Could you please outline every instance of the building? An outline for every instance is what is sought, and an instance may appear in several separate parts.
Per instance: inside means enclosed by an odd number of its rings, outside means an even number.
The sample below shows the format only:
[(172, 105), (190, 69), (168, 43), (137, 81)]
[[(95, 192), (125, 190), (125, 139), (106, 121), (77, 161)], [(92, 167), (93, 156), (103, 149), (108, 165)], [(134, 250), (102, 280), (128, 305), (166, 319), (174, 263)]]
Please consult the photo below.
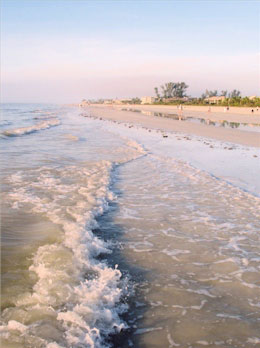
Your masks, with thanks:
[(213, 96), (211, 97), (205, 98), (204, 101), (210, 104), (216, 104), (220, 103), (226, 99), (226, 97), (224, 96)]
[(144, 96), (146, 97), (142, 97), (141, 100), (141, 104), (153, 104), (156, 100), (156, 98), (149, 96)]

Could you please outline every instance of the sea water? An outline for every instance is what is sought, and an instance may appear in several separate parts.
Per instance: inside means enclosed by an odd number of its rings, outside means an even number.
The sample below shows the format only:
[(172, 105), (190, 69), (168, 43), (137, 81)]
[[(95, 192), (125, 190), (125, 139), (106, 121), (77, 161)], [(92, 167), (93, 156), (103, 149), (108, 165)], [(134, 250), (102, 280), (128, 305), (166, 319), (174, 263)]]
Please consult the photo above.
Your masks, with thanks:
[(1, 121), (2, 245), (2, 319), (0, 329), (3, 347), (49, 347), (205, 347), (257, 347), (260, 343), (260, 287), (259, 198), (257, 194), (191, 164), (175, 155), (171, 142), (156, 131), (147, 132), (125, 124), (120, 125), (90, 117), (82, 117), (80, 109), (52, 105), (4, 104)]

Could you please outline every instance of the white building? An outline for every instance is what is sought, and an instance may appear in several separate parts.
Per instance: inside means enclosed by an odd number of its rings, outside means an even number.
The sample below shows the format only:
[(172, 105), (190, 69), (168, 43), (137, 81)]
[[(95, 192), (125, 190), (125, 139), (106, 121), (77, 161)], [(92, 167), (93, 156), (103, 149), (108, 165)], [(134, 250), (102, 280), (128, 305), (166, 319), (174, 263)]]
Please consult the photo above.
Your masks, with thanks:
[(226, 97), (224, 96), (213, 96), (211, 97), (205, 98), (204, 100), (210, 104), (216, 104), (220, 103), (226, 99)]
[(146, 97), (142, 97), (141, 100), (141, 104), (153, 104), (155, 102), (156, 98), (149, 96), (144, 96)]

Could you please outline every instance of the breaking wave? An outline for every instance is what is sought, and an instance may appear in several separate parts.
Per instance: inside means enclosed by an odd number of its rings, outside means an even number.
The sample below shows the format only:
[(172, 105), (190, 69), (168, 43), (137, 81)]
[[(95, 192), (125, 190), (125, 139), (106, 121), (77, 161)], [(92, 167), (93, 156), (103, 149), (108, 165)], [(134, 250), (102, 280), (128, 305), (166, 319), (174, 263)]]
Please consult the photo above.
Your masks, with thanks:
[[(61, 226), (63, 232), (60, 240), (40, 246), (34, 256), (29, 271), (38, 276), (32, 292), (22, 293), (11, 300), (14, 306), (4, 310), (3, 317), (8, 324), (1, 327), (3, 338), (19, 343), (23, 342), (28, 346), (39, 347), (43, 344), (48, 347), (51, 342), (46, 337), (48, 329), (55, 332), (56, 342), (56, 347), (79, 347), (83, 344), (87, 347), (106, 347), (104, 341), (108, 334), (120, 331), (125, 325), (119, 318), (119, 313), (126, 309), (124, 304), (119, 304), (123, 289), (119, 287), (121, 273), (117, 268), (111, 269), (104, 261), (98, 261), (96, 257), (102, 253), (110, 253), (108, 244), (94, 235), (91, 230), (97, 227), (96, 217), (104, 212), (108, 207), (108, 202), (114, 198), (113, 193), (109, 191), (109, 186), (112, 163), (107, 160), (92, 164), (89, 163), (81, 168), (74, 166), (61, 169), (40, 168), (27, 174), (23, 173), (16, 174), (11, 178), (16, 188), (9, 198), (13, 203), (13, 208), (19, 209), (23, 204), (29, 206), (32, 213), (45, 214), (52, 222)], [(39, 323), (45, 321), (46, 332), (42, 336)]]
[[(5, 198), (14, 209), (25, 209), (33, 214), (46, 216), (55, 226), (60, 227), (60, 233), (51, 236), (50, 241), (38, 247), (33, 256), (29, 269), (30, 277), (35, 280), (32, 290), (8, 296), (9, 305), (2, 313), (2, 325), (0, 331), (4, 342), (35, 348), (45, 347), (49, 348), (68, 347), (92, 347), (99, 348), (110, 347), (109, 336), (121, 331), (126, 325), (119, 315), (127, 310), (127, 305), (122, 300), (123, 295), (129, 294), (127, 278), (122, 279), (120, 270), (116, 267), (112, 268), (108, 266), (107, 262), (97, 257), (101, 254), (111, 254), (110, 244), (95, 236), (92, 231), (99, 226), (96, 218), (107, 210), (109, 206), (109, 202), (115, 199), (114, 193), (109, 189), (114, 167), (113, 162), (103, 160), (96, 162), (87, 162), (60, 168), (43, 167), (15, 173), (8, 179), (14, 190), (7, 194)], [(130, 157), (125, 156), (121, 163), (144, 155), (144, 150), (134, 142), (127, 144)]]
[(58, 126), (60, 124), (60, 120), (56, 118), (53, 118), (46, 120), (27, 127), (24, 127), (6, 130), (2, 133), (3, 135), (11, 137), (20, 136), (42, 130), (47, 129), (54, 126)]

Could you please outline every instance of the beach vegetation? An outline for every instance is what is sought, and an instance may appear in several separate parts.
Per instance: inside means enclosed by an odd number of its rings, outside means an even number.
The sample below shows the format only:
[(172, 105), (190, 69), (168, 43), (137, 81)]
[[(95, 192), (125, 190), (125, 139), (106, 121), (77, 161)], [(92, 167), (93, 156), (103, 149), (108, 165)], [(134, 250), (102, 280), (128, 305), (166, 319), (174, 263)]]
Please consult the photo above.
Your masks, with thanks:
[(227, 97), (228, 93), (228, 91), (226, 90), (222, 90), (220, 94), (222, 96), (223, 96)]
[(160, 86), (161, 90), (161, 94), (160, 95), (158, 87), (157, 87), (154, 88), (156, 96), (158, 100), (158, 102), (165, 100), (167, 102), (168, 99), (175, 98), (181, 98), (186, 97), (186, 91), (189, 86), (184, 82), (167, 82)]
[(234, 89), (234, 90), (229, 93), (228, 96), (230, 98), (236, 98), (240, 97), (241, 93), (239, 90)]
[(141, 104), (141, 99), (137, 97), (133, 98), (132, 98), (129, 103), (130, 104)]
[(222, 97), (229, 98), (237, 98), (241, 96), (241, 92), (240, 91), (235, 89), (229, 92), (229, 94), (227, 90), (222, 90), (220, 94), (219, 95), (217, 90), (210, 90), (206, 89), (206, 91), (201, 95), (201, 99), (203, 99), (220, 96)]
[(159, 100), (161, 98), (157, 87), (155, 87), (154, 90), (155, 90), (156, 98)]
[[(190, 97), (186, 96), (186, 90), (188, 87), (185, 82), (177, 83), (169, 82), (161, 86), (161, 93), (159, 93), (159, 89), (155, 87), (156, 98), (148, 97), (154, 100), (149, 102), (143, 103), (141, 98), (137, 97), (129, 99), (105, 99), (89, 100), (83, 99), (81, 104), (88, 104), (86, 103), (95, 104), (147, 104), (164, 105), (178, 105), (182, 104), (187, 105), (194, 105), (198, 106), (213, 105), (221, 107), (226, 107), (230, 106), (235, 107), (260, 107), (260, 97), (253, 96), (249, 97), (248, 96), (242, 97), (240, 91), (235, 89), (229, 92), (227, 90), (223, 90), (218, 94), (217, 90), (207, 90), (199, 97)], [(213, 98), (210, 100), (207, 98)]]
[(216, 90), (211, 90), (213, 91), (206, 89), (206, 91), (201, 95), (201, 99), (204, 99), (212, 97), (218, 96), (218, 91)]
[[(236, 107), (260, 107), (260, 98), (256, 97), (257, 98), (251, 99), (247, 96), (245, 97), (237, 96), (235, 97), (227, 97), (221, 101), (220, 101), (216, 104), (212, 104), (220, 107), (222, 106), (225, 107), (231, 106)], [(170, 98), (166, 99), (162, 98), (161, 99), (156, 101), (154, 104), (159, 105), (178, 105), (182, 104), (187, 105), (191, 105), (202, 106), (209, 105), (207, 101), (205, 99), (207, 98), (198, 97), (200, 98), (187, 98), (187, 100), (185, 100), (185, 98), (180, 99), (176, 98), (177, 99)]]

